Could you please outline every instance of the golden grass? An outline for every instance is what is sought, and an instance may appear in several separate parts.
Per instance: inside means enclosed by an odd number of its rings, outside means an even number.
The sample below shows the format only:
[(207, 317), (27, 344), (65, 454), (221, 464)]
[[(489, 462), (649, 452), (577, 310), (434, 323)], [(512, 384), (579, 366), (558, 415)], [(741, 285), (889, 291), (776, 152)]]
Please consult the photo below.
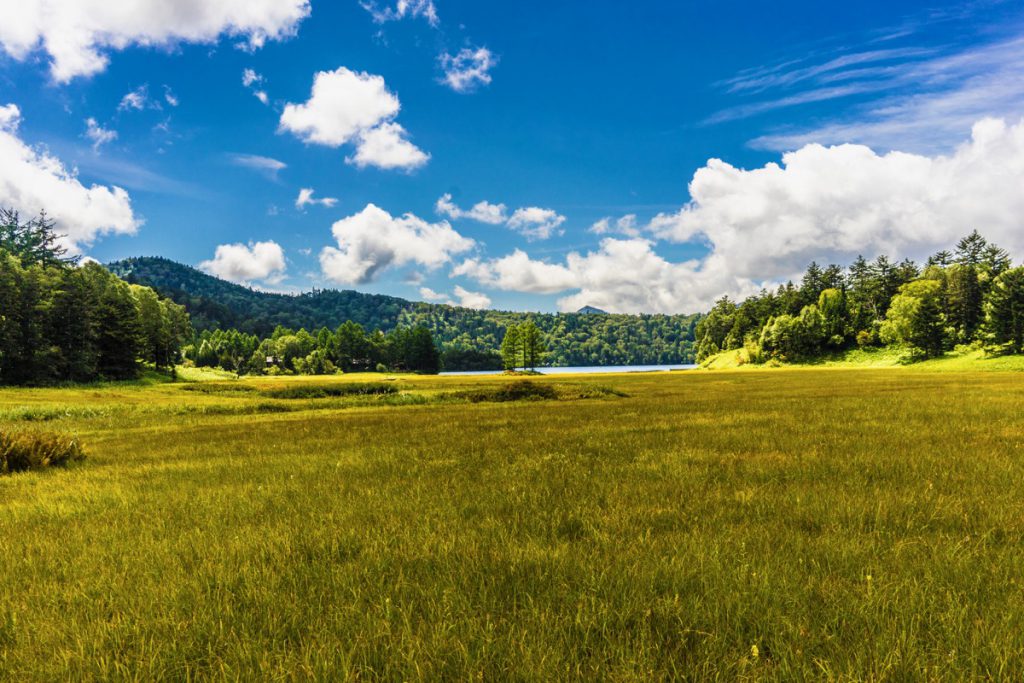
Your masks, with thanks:
[[(0, 678), (15, 680), (93, 679), (402, 680), (910, 680), (1019, 679), (1024, 671), (1024, 410), (1024, 384), (1019, 373), (824, 370), (547, 377), (538, 381), (617, 389), (627, 397), (497, 403), (436, 400), (451, 392), (501, 386), (508, 378), (395, 377), (410, 405), (346, 403), (348, 399), (274, 400), (253, 392), (203, 393), (172, 385), (0, 390), (0, 425), (25, 424), (35, 411), (44, 428), (79, 434), (91, 456), (81, 468), (0, 477)], [(260, 391), (312, 380), (275, 378), (242, 381)], [(379, 375), (337, 377), (336, 382), (380, 381)]]

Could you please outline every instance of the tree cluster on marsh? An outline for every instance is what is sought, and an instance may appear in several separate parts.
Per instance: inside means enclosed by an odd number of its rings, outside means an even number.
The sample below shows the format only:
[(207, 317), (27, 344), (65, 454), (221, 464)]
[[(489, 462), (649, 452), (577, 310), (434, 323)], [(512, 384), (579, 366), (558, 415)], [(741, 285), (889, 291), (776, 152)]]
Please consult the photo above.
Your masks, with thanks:
[(941, 251), (929, 258), (922, 269), (910, 260), (895, 263), (883, 255), (870, 262), (859, 256), (847, 270), (833, 264), (823, 268), (812, 262), (798, 287), (790, 282), (774, 291), (764, 290), (738, 304), (723, 296), (696, 327), (698, 361), (727, 350), (745, 348), (752, 363), (774, 359), (795, 362), (850, 348), (886, 346), (905, 350), (911, 359), (935, 357), (959, 345), (983, 346), (990, 353), (1024, 353), (1024, 267), (1014, 268), (1006, 251), (974, 232), (958, 242), (954, 251)]

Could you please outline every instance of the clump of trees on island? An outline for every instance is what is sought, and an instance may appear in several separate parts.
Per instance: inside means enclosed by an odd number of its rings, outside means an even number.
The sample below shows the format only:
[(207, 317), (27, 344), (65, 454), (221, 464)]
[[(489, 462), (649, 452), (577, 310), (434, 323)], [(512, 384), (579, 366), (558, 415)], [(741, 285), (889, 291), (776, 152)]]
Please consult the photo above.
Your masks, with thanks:
[(909, 360), (936, 357), (958, 346), (973, 345), (995, 354), (1024, 352), (1024, 268), (1014, 268), (1006, 251), (974, 232), (960, 241), (953, 252), (942, 251), (929, 258), (922, 269), (908, 259), (896, 264), (883, 255), (870, 263), (860, 256), (847, 270), (835, 264), (823, 268), (812, 262), (798, 287), (790, 282), (774, 291), (765, 290), (737, 304), (724, 296), (697, 325), (697, 357), (700, 362), (722, 351), (745, 348), (747, 360), (756, 363), (771, 360), (798, 362), (850, 348), (886, 346), (905, 350)]
[(60, 244), (52, 221), (44, 214), (24, 222), (16, 211), (0, 209), (0, 384), (37, 384), (70, 381), (80, 382), (101, 379), (126, 379), (136, 377), (141, 362), (168, 369), (180, 359), (180, 347), (193, 334), (185, 308), (157, 295), (151, 288), (126, 283), (95, 262), (79, 265)]
[(501, 354), (504, 371), (514, 371), (518, 369), (532, 371), (542, 364), (543, 358), (547, 351), (541, 332), (533, 320), (528, 320), (522, 323), (510, 325), (506, 330), (501, 347)]

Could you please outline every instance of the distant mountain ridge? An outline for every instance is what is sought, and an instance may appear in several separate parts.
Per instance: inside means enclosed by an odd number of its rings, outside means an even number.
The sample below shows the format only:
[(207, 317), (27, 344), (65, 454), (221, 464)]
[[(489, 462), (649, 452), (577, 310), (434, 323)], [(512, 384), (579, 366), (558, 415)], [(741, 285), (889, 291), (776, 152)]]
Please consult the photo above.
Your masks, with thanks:
[(554, 365), (676, 364), (694, 362), (694, 331), (699, 315), (635, 315), (579, 313), (550, 314), (471, 310), (443, 304), (413, 302), (396, 297), (345, 290), (316, 290), (296, 295), (262, 292), (213, 277), (194, 268), (160, 257), (137, 257), (110, 263), (107, 268), (129, 282), (150, 286), (187, 309), (197, 330), (234, 328), (249, 333), (267, 337), (278, 325), (295, 329), (302, 328), (313, 331), (325, 326), (333, 329), (349, 319), (369, 330), (380, 329), (386, 332), (399, 326), (426, 325), (443, 348), (497, 353), (507, 325), (532, 318), (546, 335), (549, 351), (547, 362)]

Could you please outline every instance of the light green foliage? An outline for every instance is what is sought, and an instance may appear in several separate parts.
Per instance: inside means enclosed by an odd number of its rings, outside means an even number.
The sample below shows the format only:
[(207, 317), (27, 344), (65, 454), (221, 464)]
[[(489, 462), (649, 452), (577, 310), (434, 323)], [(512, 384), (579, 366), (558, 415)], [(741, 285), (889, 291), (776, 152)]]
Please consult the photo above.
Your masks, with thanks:
[[(90, 456), (82, 467), (0, 477), (0, 680), (243, 680), (555, 681), (750, 680), (1017, 680), (1024, 650), (1022, 460), (1024, 384), (1019, 373), (804, 370), (705, 372), (571, 378), (581, 386), (610, 387), (629, 396), (606, 399), (350, 406), (331, 403), (351, 399), (271, 400), (262, 391), (305, 383), (299, 377), (232, 381), (256, 390), (206, 394), (172, 385), (0, 390), (0, 411), (50, 411), (50, 426), (81, 434)], [(505, 387), (507, 378), (402, 378), (416, 396)], [(316, 380), (316, 384), (379, 381), (376, 374)]]
[(941, 355), (945, 344), (945, 317), (942, 312), (943, 282), (935, 279), (920, 279), (908, 283), (900, 288), (900, 294), (894, 297), (880, 331), (881, 338), (885, 343), (906, 348), (913, 354), (928, 358)]

